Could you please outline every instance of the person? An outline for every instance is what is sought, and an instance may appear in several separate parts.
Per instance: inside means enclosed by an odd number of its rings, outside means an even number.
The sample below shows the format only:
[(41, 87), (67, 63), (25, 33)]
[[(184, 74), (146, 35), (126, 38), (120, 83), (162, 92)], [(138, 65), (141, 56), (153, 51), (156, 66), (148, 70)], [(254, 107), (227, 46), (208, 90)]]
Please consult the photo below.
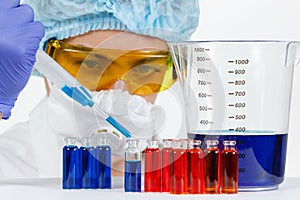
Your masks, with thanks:
[(11, 111), (20, 92), (26, 84), (28, 80), (35, 62), (35, 55), (41, 40), (44, 35), (44, 27), (40, 22), (34, 21), (34, 14), (32, 9), (27, 5), (20, 5), (20, 0), (2, 0), (0, 6), (0, 30), (1, 28), (0, 37), (0, 119), (7, 119), (11, 116)]
[[(88, 1), (56, 0), (24, 0), (34, 9), (36, 18), (44, 24), (46, 31), (40, 46), (56, 61), (87, 88), (91, 89), (95, 105), (115, 117), (132, 132), (132, 136), (143, 140), (154, 137), (163, 125), (164, 119), (163, 109), (154, 104), (156, 97), (160, 91), (170, 88), (176, 80), (176, 75), (168, 49), (167, 42), (187, 40), (195, 30), (198, 24), (199, 10), (198, 0), (183, 1), (179, 0), (142, 1), (126, 0), (100, 0)], [(123, 158), (125, 138), (89, 107), (84, 107), (75, 102), (50, 82), (47, 86), (48, 94), (31, 113), (29, 121), (17, 124), (1, 135), (0, 144), (2, 148), (0, 159), (1, 163), (6, 163), (4, 168), (1, 164), (0, 177), (61, 177), (61, 151), (66, 137), (76, 137), (80, 142), (80, 138), (104, 136), (109, 138), (113, 153), (113, 169), (116, 175), (122, 174)]]

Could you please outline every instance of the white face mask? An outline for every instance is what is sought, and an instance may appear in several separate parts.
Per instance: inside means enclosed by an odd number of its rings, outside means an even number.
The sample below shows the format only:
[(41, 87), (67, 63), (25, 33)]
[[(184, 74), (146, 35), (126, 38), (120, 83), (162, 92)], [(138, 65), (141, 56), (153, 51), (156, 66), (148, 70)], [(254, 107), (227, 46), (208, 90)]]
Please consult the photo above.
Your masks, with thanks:
[[(79, 104), (68, 97), (64, 93), (53, 87), (48, 100), (48, 104), (49, 122), (54, 131), (63, 137), (75, 137), (80, 139), (84, 137), (91, 137), (101, 130), (105, 130), (111, 133), (105, 133), (105, 136), (109, 138), (112, 150), (117, 152), (124, 148), (126, 142), (125, 137), (116, 130), (100, 116), (96, 115), (93, 109), (89, 107), (83, 107)], [(95, 106), (99, 107), (108, 114), (113, 116), (117, 120), (132, 133), (132, 137), (140, 139), (150, 139), (158, 136), (156, 135), (163, 127), (166, 119), (164, 111), (160, 106), (154, 105), (146, 102), (146, 100), (139, 96), (129, 94), (128, 92), (119, 89), (115, 90), (109, 90), (92, 93)]]

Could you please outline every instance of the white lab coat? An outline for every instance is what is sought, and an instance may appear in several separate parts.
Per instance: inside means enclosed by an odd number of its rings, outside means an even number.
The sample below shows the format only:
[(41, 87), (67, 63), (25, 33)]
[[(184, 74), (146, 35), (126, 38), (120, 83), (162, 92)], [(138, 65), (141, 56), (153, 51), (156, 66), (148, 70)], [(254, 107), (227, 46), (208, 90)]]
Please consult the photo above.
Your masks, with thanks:
[[(90, 136), (100, 129), (112, 129), (104, 120), (97, 117), (93, 111), (89, 108), (85, 108), (73, 101), (59, 90), (53, 88), (49, 97), (44, 97), (41, 101), (30, 114), (28, 122), (22, 122), (15, 125), (0, 135), (0, 178), (47, 178), (62, 177), (62, 149), (64, 145), (64, 137), (75, 137), (80, 138)], [(158, 106), (149, 105), (140, 97), (132, 97), (119, 91), (106, 91), (106, 96), (102, 96), (95, 98), (99, 100), (98, 105), (109, 113), (114, 112), (124, 124), (129, 125), (130, 130), (141, 138), (145, 139), (145, 133), (151, 138), (154, 132), (162, 126), (165, 117), (162, 109)], [(114, 153), (118, 156), (123, 156), (124, 146), (124, 138), (119, 139), (112, 138), (113, 143), (117, 146), (112, 146)], [(112, 106), (118, 105), (117, 109)], [(117, 167), (121, 169), (122, 165)], [(111, 102), (109, 98), (113, 99)]]
[(61, 159), (60, 155), (63, 144), (63, 139), (53, 131), (48, 122), (48, 97), (45, 97), (30, 114), (29, 121), (16, 124), (0, 136), (0, 144), (1, 148), (0, 157), (0, 178), (34, 178), (41, 177), (45, 178), (52, 177), (61, 177)]

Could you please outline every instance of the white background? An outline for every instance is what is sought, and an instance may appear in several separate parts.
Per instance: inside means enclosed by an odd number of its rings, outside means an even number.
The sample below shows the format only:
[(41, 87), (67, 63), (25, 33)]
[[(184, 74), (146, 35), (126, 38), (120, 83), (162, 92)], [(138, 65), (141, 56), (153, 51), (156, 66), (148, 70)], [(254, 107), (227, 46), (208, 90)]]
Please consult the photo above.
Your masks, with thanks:
[[(300, 41), (300, 0), (200, 0), (200, 19), (198, 28), (196, 32), (192, 37), (193, 40), (221, 40), (226, 39), (239, 40), (243, 39), (276, 40), (295, 40)], [(298, 142), (300, 139), (300, 125), (299, 121), (300, 117), (300, 70), (298, 65), (295, 70), (290, 119), (290, 125), (288, 145), (288, 150), (286, 174), (287, 177), (300, 177), (300, 162), (298, 158)], [(2, 120), (0, 123), (0, 133), (4, 131), (16, 122), (26, 120), (30, 111), (40, 100), (46, 94), (43, 85), (43, 80), (33, 76), (26, 87), (22, 92), (13, 111), (13, 115), (8, 121)], [(167, 117), (167, 122), (164, 131), (166, 134), (177, 133), (180, 121), (176, 113), (180, 112), (178, 100), (171, 92), (164, 92), (159, 97), (157, 103), (166, 109)], [(300, 54), (297, 58), (300, 59)]]

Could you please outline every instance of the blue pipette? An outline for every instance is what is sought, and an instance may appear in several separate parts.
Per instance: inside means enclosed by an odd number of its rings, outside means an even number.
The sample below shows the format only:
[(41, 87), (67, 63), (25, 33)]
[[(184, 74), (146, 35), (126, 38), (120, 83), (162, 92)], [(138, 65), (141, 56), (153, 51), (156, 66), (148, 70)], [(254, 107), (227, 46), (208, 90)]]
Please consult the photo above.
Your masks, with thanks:
[(129, 138), (131, 137), (131, 133), (111, 116), (106, 113), (98, 107), (94, 106), (94, 102), (90, 93), (90, 91), (83, 86), (72, 76), (53, 59), (47, 54), (43, 50), (39, 49), (37, 52), (37, 57), (36, 62), (34, 67), (52, 82), (59, 88), (67, 95), (79, 103), (83, 106), (93, 107), (97, 113), (98, 113), (108, 122), (119, 131), (126, 137)]

